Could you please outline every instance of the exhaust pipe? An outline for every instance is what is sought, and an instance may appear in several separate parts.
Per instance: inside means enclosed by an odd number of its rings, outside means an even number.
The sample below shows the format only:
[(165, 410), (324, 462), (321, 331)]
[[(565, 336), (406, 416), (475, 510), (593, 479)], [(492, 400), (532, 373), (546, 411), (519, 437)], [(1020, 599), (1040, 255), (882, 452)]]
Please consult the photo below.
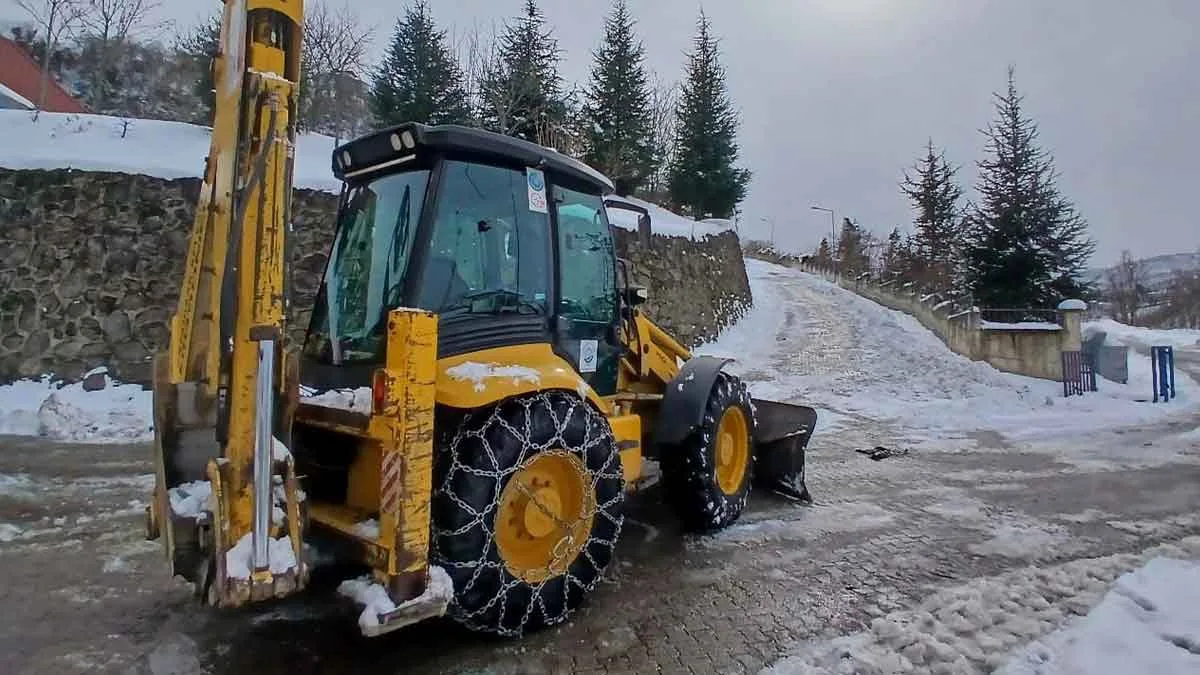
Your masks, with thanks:
[(274, 386), (275, 340), (263, 340), (258, 342), (258, 370), (256, 388), (255, 444), (253, 461), (254, 483), (254, 518), (252, 539), (253, 549), (253, 566), (255, 571), (270, 570), (269, 539), (270, 518), (273, 504), (272, 485)]

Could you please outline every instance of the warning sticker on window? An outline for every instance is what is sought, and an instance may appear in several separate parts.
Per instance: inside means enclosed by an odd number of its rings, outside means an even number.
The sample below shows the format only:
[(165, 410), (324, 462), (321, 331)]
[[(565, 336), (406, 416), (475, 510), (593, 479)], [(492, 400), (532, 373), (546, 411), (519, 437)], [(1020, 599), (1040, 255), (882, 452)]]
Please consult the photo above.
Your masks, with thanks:
[(528, 200), (530, 210), (535, 212), (544, 213), (548, 212), (546, 193), (546, 187), (544, 173), (540, 170), (532, 168), (527, 168)]
[(596, 372), (597, 368), (598, 344), (598, 340), (580, 340), (579, 371), (582, 373), (589, 373)]

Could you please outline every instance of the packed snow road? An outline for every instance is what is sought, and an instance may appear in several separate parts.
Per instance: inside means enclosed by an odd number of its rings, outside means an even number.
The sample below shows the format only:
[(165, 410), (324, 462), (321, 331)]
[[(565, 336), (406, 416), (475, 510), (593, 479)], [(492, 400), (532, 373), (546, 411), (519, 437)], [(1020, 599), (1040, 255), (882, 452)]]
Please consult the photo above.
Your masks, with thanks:
[[(610, 575), (570, 624), (513, 642), (485, 639), (438, 621), (372, 640), (358, 637), (355, 609), (341, 604), (331, 579), (318, 578), (310, 596), (247, 611), (219, 613), (200, 608), (182, 583), (167, 578), (158, 542), (144, 542), (141, 513), (151, 485), (150, 449), (143, 444), (79, 445), (26, 437), (0, 437), (0, 633), (0, 672), (13, 673), (597, 673), (854, 672), (988, 672), (1007, 663), (1012, 671), (1071, 656), (1059, 628), (1086, 636), (1111, 623), (1112, 608), (1089, 624), (1069, 621), (1099, 605), (1115, 579), (1156, 556), (1194, 558), (1200, 555), (1200, 444), (1189, 404), (1146, 412), (1118, 389), (1086, 406), (1047, 405), (1039, 383), (983, 370), (925, 339), (919, 326), (806, 275), (750, 262), (757, 308), (705, 352), (732, 353), (759, 396), (815, 402), (823, 411), (808, 463), (814, 507), (796, 507), (757, 493), (740, 523), (713, 537), (681, 537), (654, 488), (634, 500)], [(876, 445), (911, 451), (877, 462), (854, 450)], [(1176, 663), (1187, 664), (1188, 655), (1169, 653)]]

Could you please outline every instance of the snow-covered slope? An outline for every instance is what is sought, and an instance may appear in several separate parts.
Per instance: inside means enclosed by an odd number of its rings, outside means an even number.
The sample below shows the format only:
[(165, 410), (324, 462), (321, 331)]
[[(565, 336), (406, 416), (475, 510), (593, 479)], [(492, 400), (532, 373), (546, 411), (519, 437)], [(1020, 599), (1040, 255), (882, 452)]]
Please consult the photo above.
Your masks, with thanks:
[[(1152, 289), (1160, 289), (1165, 287), (1177, 272), (1193, 272), (1200, 271), (1200, 252), (1161, 255), (1136, 261), (1139, 273), (1143, 276), (1145, 284)], [(1108, 275), (1114, 268), (1092, 268), (1083, 275), (1085, 280), (1096, 284), (1102, 288), (1106, 288), (1109, 283)]]
[[(209, 148), (211, 131), (208, 127), (168, 121), (131, 119), (106, 116), (44, 113), (35, 122), (32, 114), (24, 111), (0, 110), (0, 168), (17, 169), (70, 169), (140, 174), (167, 179), (200, 177)], [(296, 187), (334, 192), (339, 191), (339, 184), (332, 174), (331, 161), (334, 139), (328, 136), (309, 134), (298, 137), (295, 170)]]
[(1046, 439), (1188, 415), (1200, 400), (1196, 384), (1181, 373), (1177, 374), (1179, 398), (1168, 406), (1143, 402), (1152, 395), (1149, 358), (1130, 354), (1130, 384), (1124, 385), (1101, 380), (1099, 392), (1064, 399), (1060, 383), (999, 372), (987, 363), (974, 361), (951, 352), (939, 338), (910, 316), (881, 306), (812, 275), (756, 260), (746, 261), (755, 305), (744, 319), (697, 352), (737, 358), (731, 369), (749, 381), (753, 392), (760, 397), (815, 405), (835, 420), (848, 413), (893, 425), (912, 441), (938, 443), (980, 430), (996, 430), (1011, 439)]

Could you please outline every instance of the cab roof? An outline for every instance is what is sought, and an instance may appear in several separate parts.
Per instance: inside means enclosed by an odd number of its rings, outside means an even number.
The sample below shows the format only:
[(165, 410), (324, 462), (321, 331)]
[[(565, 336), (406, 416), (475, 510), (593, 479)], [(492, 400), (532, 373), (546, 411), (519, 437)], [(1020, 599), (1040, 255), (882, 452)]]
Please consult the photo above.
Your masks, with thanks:
[(422, 150), (438, 152), (455, 151), (513, 161), (524, 165), (565, 175), (573, 179), (595, 186), (602, 195), (614, 192), (614, 185), (606, 176), (580, 161), (543, 146), (520, 139), (477, 128), (455, 125), (428, 125), (417, 123), (406, 123), (365, 135), (339, 146), (334, 150), (332, 161), (333, 173), (341, 180), (350, 180), (414, 160)]

